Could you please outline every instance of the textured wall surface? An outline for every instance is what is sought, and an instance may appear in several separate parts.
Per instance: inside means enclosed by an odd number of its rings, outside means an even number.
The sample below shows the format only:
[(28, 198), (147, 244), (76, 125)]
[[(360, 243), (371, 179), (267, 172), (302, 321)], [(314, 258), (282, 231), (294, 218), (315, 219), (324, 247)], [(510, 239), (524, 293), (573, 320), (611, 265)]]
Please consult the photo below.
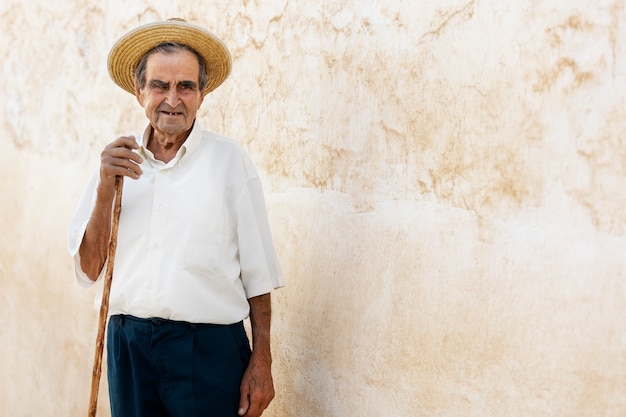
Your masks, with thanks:
[[(119, 36), (141, 23), (177, 16), (207, 26), (231, 47), (235, 67), (229, 80), (205, 100), (200, 117), (210, 129), (240, 140), (258, 165), (265, 185), (270, 218), (288, 286), (274, 295), (274, 345), (276, 398), (265, 414), (270, 417), (418, 416), (481, 417), (490, 416), (617, 417), (626, 415), (626, 0), (369, 0), (194, 2), (151, 1), (3, 0), (0, 4), (1, 99), (0, 208), (0, 416), (85, 416), (98, 318), (92, 302), (96, 291), (77, 288), (65, 246), (65, 227), (90, 172), (98, 167), (100, 150), (118, 135), (139, 132), (146, 121), (134, 99), (111, 82), (105, 69), (108, 50)], [(106, 384), (103, 380), (99, 415), (108, 416)]]

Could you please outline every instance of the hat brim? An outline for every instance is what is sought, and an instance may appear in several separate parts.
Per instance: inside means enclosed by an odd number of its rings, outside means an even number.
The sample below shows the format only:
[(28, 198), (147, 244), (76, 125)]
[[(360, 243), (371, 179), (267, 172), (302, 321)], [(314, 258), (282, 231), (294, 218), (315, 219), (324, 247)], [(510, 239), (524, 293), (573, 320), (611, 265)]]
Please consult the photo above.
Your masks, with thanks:
[(186, 45), (192, 48), (202, 56), (206, 64), (207, 84), (204, 90), (204, 94), (211, 92), (225, 81), (231, 71), (232, 61), (229, 51), (220, 39), (203, 28), (180, 20), (167, 20), (169, 21), (151, 23), (139, 27), (129, 32), (117, 41), (111, 50), (108, 57), (108, 70), (111, 77), (116, 84), (131, 94), (135, 94), (134, 83), (134, 72), (141, 59), (146, 53), (159, 44), (165, 42), (173, 42)]

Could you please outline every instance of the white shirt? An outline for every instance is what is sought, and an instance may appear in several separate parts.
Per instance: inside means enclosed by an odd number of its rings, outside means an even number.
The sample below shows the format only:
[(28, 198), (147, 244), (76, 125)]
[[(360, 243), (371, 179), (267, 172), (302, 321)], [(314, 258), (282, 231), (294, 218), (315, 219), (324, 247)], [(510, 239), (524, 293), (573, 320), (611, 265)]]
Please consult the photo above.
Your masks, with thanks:
[[(109, 300), (109, 315), (127, 314), (143, 318), (157, 317), (196, 323), (231, 324), (247, 318), (249, 311), (248, 298), (264, 294), (283, 286), (283, 278), (271, 237), (260, 178), (247, 153), (234, 141), (202, 130), (196, 120), (191, 133), (173, 160), (166, 164), (157, 160), (147, 148), (150, 128), (142, 135), (137, 135), (143, 173), (138, 181), (125, 177), (111, 292)], [(95, 203), (100, 170), (92, 176), (70, 223), (68, 233), (68, 251), (74, 257), (76, 276), (81, 285), (88, 286), (93, 283), (81, 269), (79, 248)], [(97, 280), (102, 281), (106, 266)]]

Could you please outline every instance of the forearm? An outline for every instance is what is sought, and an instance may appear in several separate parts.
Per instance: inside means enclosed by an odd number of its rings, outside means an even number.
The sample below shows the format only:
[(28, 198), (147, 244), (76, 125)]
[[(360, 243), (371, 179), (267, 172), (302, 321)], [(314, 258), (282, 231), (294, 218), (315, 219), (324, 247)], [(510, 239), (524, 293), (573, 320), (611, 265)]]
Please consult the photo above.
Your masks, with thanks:
[(275, 393), (271, 372), (270, 328), (271, 318), (271, 306), (270, 293), (248, 299), (250, 307), (250, 318), (252, 330), (252, 354), (249, 365), (244, 374), (241, 385), (239, 409), (238, 414), (245, 417), (259, 417), (267, 407), (274, 397)]
[(100, 184), (97, 191), (97, 198), (96, 203), (88, 224), (79, 250), (81, 263), (81, 268), (90, 279), (95, 281), (98, 277), (103, 267), (106, 260), (111, 227), (112, 209), (114, 194), (110, 191), (110, 187), (106, 187)]
[(250, 318), (252, 333), (252, 354), (255, 359), (259, 359), (264, 361), (270, 365), (272, 361), (270, 343), (271, 313), (271, 302), (270, 293), (248, 299), (250, 307)]

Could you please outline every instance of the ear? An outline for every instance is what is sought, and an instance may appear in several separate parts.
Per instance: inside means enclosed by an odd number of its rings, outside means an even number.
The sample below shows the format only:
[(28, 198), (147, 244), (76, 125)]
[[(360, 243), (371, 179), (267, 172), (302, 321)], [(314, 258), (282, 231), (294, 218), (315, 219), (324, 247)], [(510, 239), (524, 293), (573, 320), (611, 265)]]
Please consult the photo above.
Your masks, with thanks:
[(143, 98), (141, 92), (141, 90), (136, 79), (135, 78), (134, 83), (135, 95), (137, 100), (142, 107), (143, 107)]

